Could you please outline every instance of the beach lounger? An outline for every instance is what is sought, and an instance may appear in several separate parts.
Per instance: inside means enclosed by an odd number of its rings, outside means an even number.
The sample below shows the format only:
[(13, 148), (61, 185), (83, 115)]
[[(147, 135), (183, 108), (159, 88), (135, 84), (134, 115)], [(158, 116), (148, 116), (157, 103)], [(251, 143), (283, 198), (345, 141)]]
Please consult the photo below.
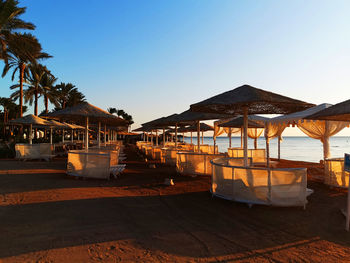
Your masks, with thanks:
[(16, 159), (25, 161), (28, 160), (33, 160), (35, 159), (48, 161), (52, 159), (55, 155), (52, 154), (52, 145), (44, 143), (42, 144), (17, 144), (15, 145)]
[(120, 164), (122, 165), (118, 165), (111, 167), (111, 173), (115, 179), (116, 178), (124, 171), (124, 170), (126, 166), (126, 164)]

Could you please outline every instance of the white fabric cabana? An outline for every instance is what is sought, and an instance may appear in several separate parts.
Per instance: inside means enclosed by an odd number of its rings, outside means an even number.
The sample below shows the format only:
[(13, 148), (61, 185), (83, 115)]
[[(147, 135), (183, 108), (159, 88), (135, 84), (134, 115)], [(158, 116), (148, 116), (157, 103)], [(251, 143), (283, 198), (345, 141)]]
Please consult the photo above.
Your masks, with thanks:
[[(240, 132), (241, 134), (241, 149), (243, 146), (243, 140), (242, 136), (243, 132), (243, 125), (244, 123), (243, 116), (237, 116), (239, 117), (232, 118), (229, 120), (221, 120), (216, 122), (217, 129), (217, 133), (221, 133), (226, 132), (228, 135), (230, 139), (229, 148), (231, 148), (231, 134)], [(254, 148), (257, 149), (257, 139), (260, 137), (264, 130), (264, 126), (268, 118), (263, 117), (261, 116), (253, 115), (249, 115), (248, 118), (248, 123), (247, 136), (252, 139), (254, 139)]]
[(317, 139), (321, 141), (323, 145), (323, 151), (324, 159), (331, 157), (330, 151), (329, 138), (333, 136), (339, 132), (347, 126), (349, 122), (336, 121), (316, 120), (309, 120), (303, 119), (333, 105), (324, 103), (308, 109), (303, 111), (277, 117), (271, 119), (269, 128), (271, 129), (271, 134), (276, 133), (274, 130), (278, 133), (282, 133), (285, 128), (290, 125), (297, 126), (303, 133), (312, 138)]
[(105, 141), (106, 143), (106, 124), (114, 126), (127, 126), (128, 122), (101, 109), (97, 107), (86, 102), (84, 102), (74, 106), (59, 110), (55, 112), (48, 114), (48, 117), (52, 117), (62, 119), (70, 120), (74, 120), (78, 122), (84, 122), (85, 126), (85, 149), (89, 149), (89, 122), (99, 123), (98, 124), (100, 128), (100, 122), (105, 123), (105, 130), (104, 128), (105, 136)]
[(216, 140), (216, 138), (224, 133), (226, 133), (229, 138), (229, 148), (231, 148), (232, 142), (231, 137), (232, 139), (232, 134), (240, 132), (241, 130), (240, 128), (222, 127), (219, 126), (219, 125), (229, 121), (233, 118), (229, 118), (231, 119), (224, 119), (218, 120), (214, 122), (214, 132), (213, 137), (215, 142)]
[[(350, 120), (350, 100), (347, 100), (332, 106), (326, 109), (322, 110), (307, 117), (307, 119), (317, 120), (338, 121), (342, 121), (349, 122)], [(345, 227), (347, 231), (349, 231), (350, 223), (350, 182), (348, 185), (348, 194), (346, 211), (344, 211), (346, 216), (346, 225)]]
[(248, 114), (286, 114), (306, 109), (315, 105), (283, 96), (278, 94), (255, 88), (249, 85), (243, 85), (235, 89), (228, 91), (191, 105), (190, 110), (198, 112), (217, 113), (234, 115), (239, 114), (243, 115), (244, 138), (243, 142), (244, 150), (244, 166), (248, 168), (248, 157), (247, 153), (248, 147), (247, 148), (248, 140), (247, 132), (248, 126)]

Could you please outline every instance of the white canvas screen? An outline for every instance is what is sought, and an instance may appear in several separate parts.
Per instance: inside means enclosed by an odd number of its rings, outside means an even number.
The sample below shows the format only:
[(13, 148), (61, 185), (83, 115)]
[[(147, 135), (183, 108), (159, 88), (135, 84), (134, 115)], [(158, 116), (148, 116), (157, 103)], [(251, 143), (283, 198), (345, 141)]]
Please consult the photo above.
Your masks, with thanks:
[(180, 174), (197, 175), (211, 175), (212, 171), (212, 166), (210, 161), (216, 158), (225, 157), (225, 154), (209, 154), (190, 152), (178, 152), (177, 155), (177, 170)]
[(331, 159), (326, 159), (325, 162), (325, 175), (324, 180), (325, 184), (332, 186), (346, 188), (348, 188), (349, 182), (349, 172), (344, 171), (344, 158), (333, 158)]
[(228, 199), (251, 204), (262, 204), (280, 206), (304, 206), (307, 202), (306, 198), (307, 180), (307, 173), (305, 168), (285, 168), (273, 169), (275, 168), (245, 167), (242, 166), (242, 158), (238, 161), (233, 160), (236, 158), (213, 159), (212, 190), (213, 194)]

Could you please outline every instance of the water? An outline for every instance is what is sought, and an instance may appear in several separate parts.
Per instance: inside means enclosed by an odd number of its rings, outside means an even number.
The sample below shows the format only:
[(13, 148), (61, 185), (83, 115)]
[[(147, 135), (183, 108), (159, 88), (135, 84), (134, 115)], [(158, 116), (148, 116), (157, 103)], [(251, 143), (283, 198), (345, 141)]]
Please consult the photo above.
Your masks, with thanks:
[[(301, 161), (318, 162), (323, 158), (323, 147), (322, 143), (318, 140), (307, 137), (283, 137), (283, 141), (281, 143), (281, 158), (285, 159)], [(332, 157), (344, 157), (344, 153), (350, 153), (350, 137), (337, 137), (330, 137), (330, 149)], [(229, 145), (229, 141), (228, 137), (217, 137), (217, 144), (220, 152), (226, 152)], [(278, 154), (278, 143), (276, 138), (271, 140), (270, 141), (270, 157), (277, 158)], [(240, 147), (241, 143), (241, 137), (232, 137), (232, 147)], [(266, 148), (265, 139), (262, 137), (258, 139), (258, 148)], [(212, 137), (204, 137), (204, 144), (208, 144), (213, 145), (213, 141)], [(254, 140), (248, 138), (248, 148), (254, 148)], [(193, 143), (197, 144), (197, 138), (193, 136)], [(191, 138), (186, 136), (185, 141), (189, 143)]]

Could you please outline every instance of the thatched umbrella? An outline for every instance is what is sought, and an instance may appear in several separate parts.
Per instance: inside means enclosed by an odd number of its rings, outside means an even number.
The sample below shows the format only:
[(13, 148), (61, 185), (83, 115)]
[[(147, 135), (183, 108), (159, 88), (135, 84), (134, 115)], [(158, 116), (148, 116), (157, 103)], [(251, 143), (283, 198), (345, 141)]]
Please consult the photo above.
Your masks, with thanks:
[[(71, 130), (71, 142), (73, 142), (74, 138), (74, 130), (84, 130), (85, 128), (85, 127), (75, 124), (70, 123), (62, 122), (65, 126), (66, 124), (66, 128)], [(64, 142), (64, 134), (65, 130), (63, 130), (62, 142)], [(78, 134), (79, 136), (79, 131)]]
[[(105, 133), (107, 124), (115, 126), (125, 126), (129, 123), (122, 119), (86, 102), (74, 106), (66, 108), (49, 114), (50, 117), (57, 117), (63, 119), (73, 120), (77, 122), (81, 122), (82, 118), (85, 120), (85, 148), (88, 149), (88, 144), (89, 140), (88, 129), (89, 121), (98, 123), (98, 134), (100, 134), (101, 126), (102, 121), (105, 125)], [(98, 136), (98, 143), (100, 147), (100, 136)], [(105, 135), (105, 141), (106, 139), (106, 133)]]
[(9, 121), (10, 124), (21, 125), (28, 125), (29, 127), (29, 144), (32, 144), (32, 131), (33, 125), (40, 126), (48, 126), (52, 125), (51, 123), (46, 120), (34, 115), (30, 114), (23, 117), (12, 120)]
[(53, 129), (62, 129), (62, 135), (63, 133), (62, 140), (63, 142), (64, 140), (64, 129), (69, 128), (69, 126), (65, 123), (59, 122), (55, 120), (46, 120), (51, 124), (50, 127), (50, 144), (54, 143), (53, 142), (53, 138), (52, 137), (53, 133)]
[[(147, 122), (142, 124), (142, 126), (146, 127), (150, 127), (154, 129), (151, 131), (151, 135), (153, 135), (152, 132), (155, 128), (163, 129), (163, 145), (165, 145), (165, 129), (169, 128), (167, 127), (175, 125), (172, 121), (168, 121), (168, 119), (169, 119), (177, 115), (178, 114), (173, 114), (166, 117), (157, 118), (157, 119)], [(176, 145), (176, 142), (175, 143)]]
[[(323, 110), (309, 116), (305, 118), (307, 119), (318, 120), (341, 121), (346, 121), (346, 122), (350, 121), (350, 100), (346, 100), (346, 101), (336, 104)], [(346, 222), (346, 230), (349, 231), (350, 217), (350, 178), (349, 176), (348, 196), (347, 201)]]
[[(153, 143), (153, 131), (156, 131), (156, 145), (158, 145), (158, 131), (160, 128), (164, 129), (168, 127), (162, 126), (160, 127), (156, 125), (148, 125), (146, 126), (142, 126), (138, 128), (133, 130), (135, 132), (143, 132), (144, 136), (145, 134), (145, 132), (151, 132), (151, 139)], [(163, 139), (163, 145), (164, 143), (164, 137)], [(147, 136), (148, 138), (148, 135)]]
[[(155, 123), (160, 124), (171, 126), (175, 126), (175, 136), (177, 139), (177, 127), (181, 125), (185, 125), (197, 123), (197, 138), (198, 150), (199, 152), (200, 146), (200, 121), (203, 120), (211, 120), (216, 119), (227, 118), (228, 116), (227, 114), (217, 113), (211, 114), (213, 113), (199, 112), (193, 112), (189, 110), (188, 110), (178, 114), (174, 114), (167, 117), (158, 119), (154, 121)], [(177, 140), (175, 140), (175, 147), (177, 147)], [(147, 123), (143, 124), (147, 126)]]
[[(227, 92), (225, 92), (210, 98), (195, 104), (192, 104), (190, 108), (193, 111), (215, 113), (236, 114), (240, 114), (244, 116), (244, 163), (246, 167), (248, 165), (247, 144), (248, 114), (286, 114), (307, 109), (315, 105), (308, 103), (263, 90), (247, 85), (244, 85)], [(267, 144), (267, 153), (269, 156), (268, 146)]]
[[(198, 126), (196, 125), (190, 125), (190, 126), (178, 128), (178, 132), (186, 133), (184, 132), (190, 132), (191, 134), (191, 145), (192, 143), (192, 132), (196, 132), (198, 130)], [(199, 128), (202, 133), (202, 145), (203, 143), (203, 133), (207, 131), (213, 131), (214, 129), (213, 127), (209, 125), (204, 123), (200, 123), (200, 127)]]
[[(243, 116), (239, 116), (235, 118), (234, 118), (227, 122), (222, 123), (217, 126), (221, 127), (238, 128), (242, 129), (241, 130), (241, 148), (242, 146), (243, 139), (242, 132), (244, 124), (244, 120)], [(249, 115), (248, 118), (248, 128), (265, 128), (265, 124), (264, 123), (269, 119), (264, 117), (253, 115)], [(257, 139), (254, 139), (254, 144), (255, 150), (257, 147)], [(229, 144), (231, 148), (231, 133), (229, 139), (230, 140)]]
[(146, 136), (145, 132), (147, 131), (147, 128), (142, 126), (138, 128), (133, 130), (133, 132), (142, 132), (143, 136), (143, 141), (147, 140), (146, 139), (145, 136), (146, 138), (145, 134)]

